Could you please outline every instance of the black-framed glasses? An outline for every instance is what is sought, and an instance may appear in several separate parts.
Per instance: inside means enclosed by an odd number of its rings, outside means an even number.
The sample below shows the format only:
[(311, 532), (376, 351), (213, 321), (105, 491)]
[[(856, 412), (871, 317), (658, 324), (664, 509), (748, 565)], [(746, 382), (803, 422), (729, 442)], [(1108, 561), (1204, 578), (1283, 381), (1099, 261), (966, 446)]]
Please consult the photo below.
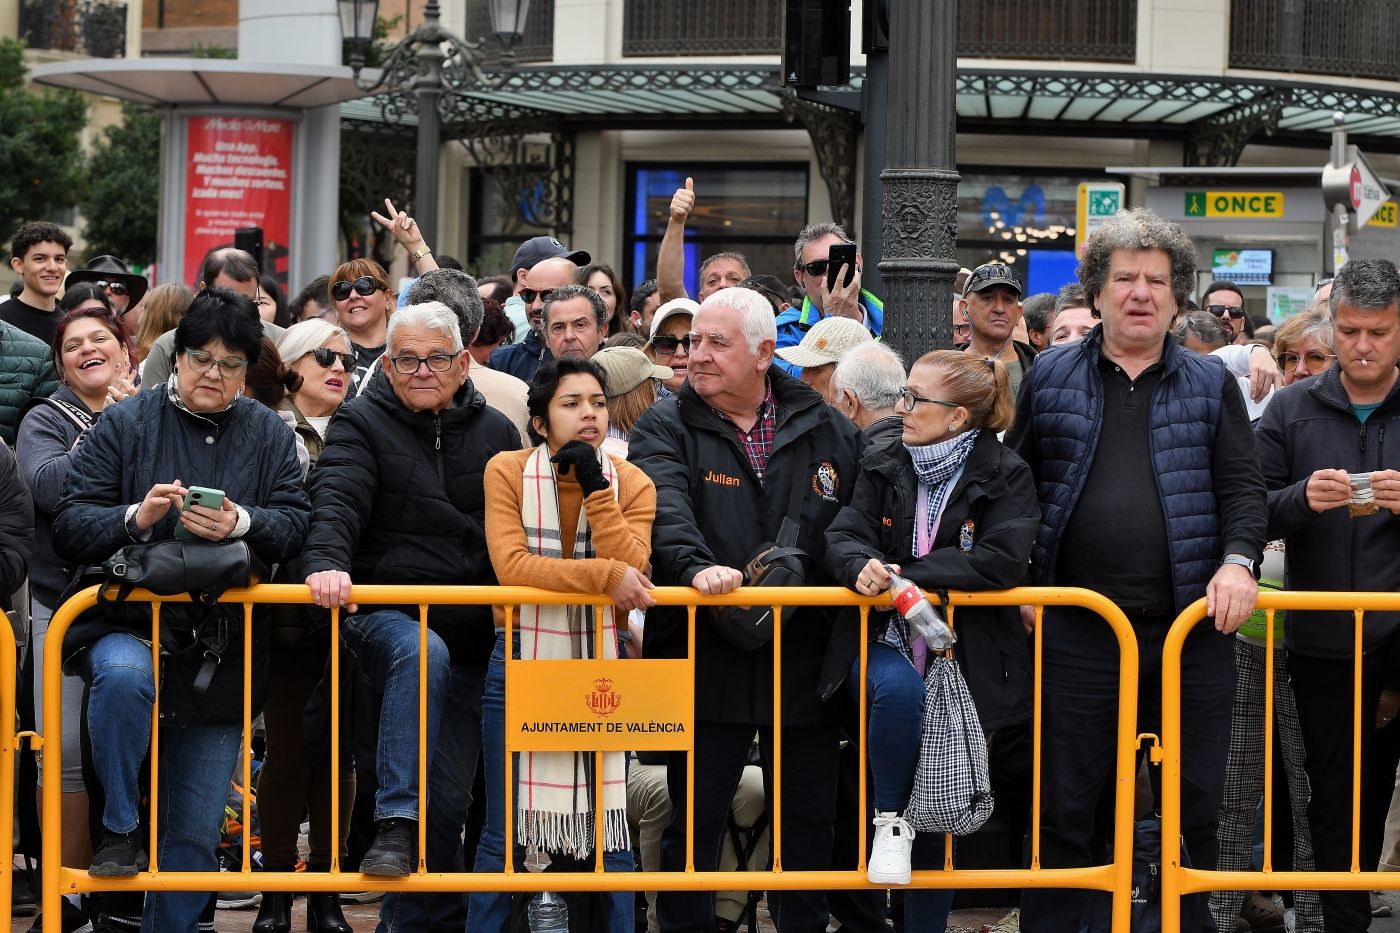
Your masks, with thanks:
[(402, 375), (415, 375), (421, 366), (426, 365), (430, 372), (444, 372), (450, 369), (453, 362), (459, 354), (438, 353), (423, 357), (409, 354), (392, 357), (391, 362), (395, 370)]
[(687, 334), (679, 337), (663, 335), (654, 336), (651, 340), (652, 349), (659, 355), (669, 356), (674, 355), (678, 348), (683, 348), (689, 354), (691, 346), (691, 336)]
[(969, 321), (968, 323), (954, 323), (952, 328), (954, 337), (959, 340), (965, 340), (971, 337), (972, 326)]
[(521, 299), (528, 305), (533, 305), (537, 299), (541, 302), (545, 302), (550, 300), (557, 289), (536, 290), (527, 287), (522, 289), (520, 293)]
[(1328, 361), (1336, 358), (1336, 354), (1330, 354), (1316, 350), (1300, 354), (1292, 352), (1285, 352), (1279, 354), (1274, 358), (1280, 370), (1287, 371), (1296, 368), (1301, 358), (1306, 368), (1310, 371), (1322, 368), (1328, 365)]
[(205, 375), (216, 368), (222, 376), (231, 378), (240, 375), (249, 365), (249, 361), (243, 358), (229, 357), (218, 359), (206, 351), (197, 349), (186, 350), (186, 355), (190, 366), (196, 374)]
[(829, 258), (822, 258), (810, 261), (806, 263), (798, 263), (796, 267), (810, 275), (816, 277), (825, 276), (829, 266)]
[(961, 407), (959, 403), (923, 397), (917, 394), (905, 386), (901, 398), (902, 403), (906, 412), (912, 413), (918, 403), (925, 403), (938, 405), (951, 408)]
[(356, 364), (356, 356), (351, 353), (340, 353), (325, 347), (319, 347), (308, 352), (321, 367), (331, 369), (337, 359), (341, 362), (343, 369), (348, 372), (353, 372)]
[(125, 282), (117, 280), (112, 281), (104, 280), (96, 280), (93, 284), (100, 289), (109, 290), (113, 295), (120, 296), (124, 296), (128, 294), (128, 287)]
[(331, 295), (335, 301), (345, 301), (351, 296), (352, 290), (365, 298), (380, 290), (387, 291), (387, 287), (383, 285), (370, 276), (366, 275), (358, 278), (352, 282), (342, 280), (335, 283), (331, 286)]
[(1243, 318), (1245, 312), (1242, 307), (1227, 306), (1215, 304), (1216, 305), (1209, 305), (1204, 309), (1209, 313), (1218, 317), (1227, 315), (1232, 318), (1237, 319)]

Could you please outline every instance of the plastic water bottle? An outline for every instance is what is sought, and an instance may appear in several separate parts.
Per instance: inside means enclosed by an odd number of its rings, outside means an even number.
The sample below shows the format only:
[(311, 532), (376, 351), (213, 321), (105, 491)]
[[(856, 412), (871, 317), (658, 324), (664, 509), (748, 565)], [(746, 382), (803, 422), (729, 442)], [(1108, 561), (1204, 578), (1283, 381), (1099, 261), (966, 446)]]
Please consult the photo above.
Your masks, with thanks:
[(545, 891), (536, 895), (531, 901), (527, 911), (529, 930), (533, 933), (569, 933), (569, 924), (567, 904), (562, 897), (552, 892)]
[(922, 636), (928, 648), (934, 651), (944, 650), (956, 641), (955, 635), (916, 585), (895, 573), (889, 565), (884, 566), (890, 577), (890, 590), (894, 607), (907, 620), (914, 635)]

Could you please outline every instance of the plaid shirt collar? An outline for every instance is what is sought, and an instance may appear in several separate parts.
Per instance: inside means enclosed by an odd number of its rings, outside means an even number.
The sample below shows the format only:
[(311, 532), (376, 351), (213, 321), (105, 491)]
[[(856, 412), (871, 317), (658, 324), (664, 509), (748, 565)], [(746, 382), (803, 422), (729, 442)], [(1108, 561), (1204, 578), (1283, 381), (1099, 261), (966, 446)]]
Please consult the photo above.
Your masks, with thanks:
[(755, 474), (761, 482), (764, 478), (767, 464), (772, 452), (776, 427), (776, 403), (770, 383), (765, 383), (765, 395), (756, 410), (756, 420), (751, 430), (746, 432), (726, 414), (716, 409), (712, 409), (719, 417), (733, 426), (738, 440)]

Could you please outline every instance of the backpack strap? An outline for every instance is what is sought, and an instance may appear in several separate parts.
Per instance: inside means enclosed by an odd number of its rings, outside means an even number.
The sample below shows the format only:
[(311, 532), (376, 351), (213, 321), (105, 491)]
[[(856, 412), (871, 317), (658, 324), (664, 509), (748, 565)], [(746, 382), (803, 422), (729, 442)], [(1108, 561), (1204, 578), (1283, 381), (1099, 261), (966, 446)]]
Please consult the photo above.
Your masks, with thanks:
[(62, 413), (81, 431), (88, 429), (93, 425), (95, 419), (92, 414), (84, 409), (62, 400), (50, 397), (37, 397), (30, 400), (21, 413), (21, 420), (32, 408), (45, 405), (55, 408)]

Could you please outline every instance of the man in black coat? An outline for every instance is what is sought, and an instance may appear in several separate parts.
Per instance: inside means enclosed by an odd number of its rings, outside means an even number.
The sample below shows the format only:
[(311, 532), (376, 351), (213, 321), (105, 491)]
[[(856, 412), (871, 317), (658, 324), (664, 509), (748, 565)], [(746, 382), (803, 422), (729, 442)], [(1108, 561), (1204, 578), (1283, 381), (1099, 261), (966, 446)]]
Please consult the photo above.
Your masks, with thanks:
[[(381, 362), (385, 375), (338, 412), (309, 483), (315, 513), (302, 560), (302, 572), (318, 606), (344, 606), (351, 615), (342, 622), (341, 637), (362, 675), (383, 693), (377, 756), (376, 839), (361, 861), (363, 872), (403, 876), (418, 867), (418, 770), (419, 620), (398, 607), (357, 605), (351, 598), (351, 583), (495, 585), (484, 536), (484, 468), (495, 452), (520, 448), (519, 434), (506, 417), (488, 406), (467, 380), (457, 315), (437, 301), (401, 308), (390, 321), (386, 353)], [(460, 826), (480, 748), (480, 708), (485, 669), (494, 635), (489, 606), (435, 606), (429, 613), (427, 731), (430, 793), (437, 823)], [(449, 704), (461, 723), (439, 736), (439, 725)]]
[[(1400, 446), (1385, 447), (1386, 429), (1400, 418), (1400, 274), (1389, 260), (1349, 261), (1336, 276), (1330, 296), (1337, 361), (1326, 372), (1278, 391), (1261, 419), (1257, 435), (1259, 456), (1268, 492), (1268, 536), (1285, 540), (1288, 589), (1395, 592), (1400, 583)], [(1349, 871), (1352, 856), (1353, 760), (1362, 769), (1359, 859), (1366, 870), (1377, 865), (1400, 752), (1400, 726), (1396, 726), (1396, 664), (1400, 657), (1400, 613), (1366, 612), (1361, 635), (1360, 685), (1355, 683), (1356, 630), (1352, 612), (1289, 611), (1284, 619), (1289, 679), (1296, 699), (1308, 781), (1315, 790), (1307, 810), (1317, 870)], [(1323, 891), (1320, 899), (1327, 930), (1365, 930), (1372, 919), (1365, 891)], [(1369, 478), (1375, 512), (1355, 515), (1347, 506), (1357, 500), (1348, 475)], [(1361, 718), (1359, 759), (1353, 743), (1353, 708), (1359, 690)]]
[[(806, 584), (830, 583), (822, 568), (823, 532), (849, 496), (855, 477), (860, 444), (856, 427), (825, 404), (818, 394), (772, 365), (776, 335), (771, 306), (756, 292), (731, 287), (710, 295), (692, 323), (689, 379), (676, 396), (660, 402), (641, 417), (631, 437), (629, 457), (657, 484), (658, 512), (653, 531), (653, 580), (660, 585), (689, 585), (708, 595), (727, 593), (745, 582), (742, 569), (761, 545), (775, 540), (795, 486), (802, 491), (797, 545), (813, 558)], [(714, 870), (724, 837), (725, 819), (756, 731), (759, 735), (767, 796), (772, 801), (773, 655), (771, 644), (750, 651), (725, 638), (708, 609), (697, 615), (694, 838), (691, 842), (696, 870)], [(823, 870), (831, 863), (839, 730), (822, 700), (824, 661), (835, 633), (831, 614), (821, 609), (789, 609), (783, 616), (782, 748), (784, 799), (781, 842), (784, 868)], [(660, 892), (657, 905), (662, 930), (713, 932), (713, 896), (704, 892)], [(687, 786), (684, 755), (675, 752), (667, 763), (674, 817), (662, 840), (662, 868), (677, 871), (685, 866)], [(825, 931), (828, 915), (823, 892), (772, 892), (768, 900), (776, 923), (782, 931)], [(686, 611), (674, 609), (649, 611), (645, 652), (650, 657), (686, 657)]]

